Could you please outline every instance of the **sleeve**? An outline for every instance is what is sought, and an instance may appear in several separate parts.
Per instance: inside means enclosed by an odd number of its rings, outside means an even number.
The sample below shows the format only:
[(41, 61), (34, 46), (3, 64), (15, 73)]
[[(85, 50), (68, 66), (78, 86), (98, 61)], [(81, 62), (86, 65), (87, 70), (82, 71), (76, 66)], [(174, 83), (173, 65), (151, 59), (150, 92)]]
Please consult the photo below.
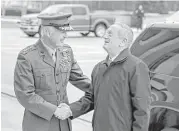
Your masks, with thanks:
[(133, 73), (130, 83), (131, 97), (132, 101), (133, 113), (133, 126), (132, 124), (133, 131), (148, 131), (149, 122), (150, 116), (150, 109), (151, 97), (150, 80), (148, 67), (143, 63), (141, 61), (136, 67), (134, 72)]
[(54, 105), (44, 100), (42, 97), (35, 93), (34, 79), (33, 76), (31, 64), (28, 61), (22, 54), (19, 54), (15, 68), (14, 75), (14, 88), (15, 94), (18, 100), (23, 107), (33, 113), (47, 120), (50, 120), (54, 113), (57, 107)]
[(70, 107), (72, 111), (73, 117), (71, 118), (75, 118), (80, 116), (84, 114), (89, 112), (90, 111), (94, 109), (94, 77), (93, 79), (94, 75), (93, 75), (95, 71), (93, 70), (92, 74), (91, 76), (92, 80), (89, 90), (85, 92), (85, 94), (80, 100), (75, 102), (71, 104), (70, 103)]
[(81, 90), (85, 92), (89, 90), (91, 82), (89, 78), (83, 74), (83, 73), (80, 67), (77, 62), (74, 58), (73, 51), (72, 54), (72, 66), (69, 79), (70, 83)]

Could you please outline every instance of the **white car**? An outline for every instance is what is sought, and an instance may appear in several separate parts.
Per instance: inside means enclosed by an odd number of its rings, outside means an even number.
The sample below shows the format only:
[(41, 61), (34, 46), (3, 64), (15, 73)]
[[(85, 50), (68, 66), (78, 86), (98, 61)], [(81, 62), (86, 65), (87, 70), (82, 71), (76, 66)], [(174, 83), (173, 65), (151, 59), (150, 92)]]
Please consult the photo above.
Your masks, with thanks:
[(20, 22), (17, 22), (21, 25), (19, 25), (21, 30), (26, 34), (31, 37), (35, 36), (38, 32), (39, 30), (39, 19), (37, 19), (37, 16), (40, 14), (29, 14), (27, 15), (23, 15), (21, 18)]

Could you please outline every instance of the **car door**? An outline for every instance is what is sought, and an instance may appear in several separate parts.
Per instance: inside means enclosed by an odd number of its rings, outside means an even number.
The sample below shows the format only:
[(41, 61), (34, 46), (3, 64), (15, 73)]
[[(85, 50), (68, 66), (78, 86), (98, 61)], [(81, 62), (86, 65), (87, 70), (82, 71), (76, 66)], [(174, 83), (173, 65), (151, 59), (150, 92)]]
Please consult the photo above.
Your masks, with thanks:
[(75, 31), (89, 31), (90, 25), (90, 18), (89, 14), (88, 9), (85, 8), (87, 7), (79, 6), (72, 6), (71, 9), (73, 15), (72, 15), (70, 19), (70, 23), (74, 30)]
[(153, 101), (151, 105), (152, 109), (151, 111), (151, 115), (149, 131), (160, 131), (166, 128), (173, 128), (178, 129), (177, 123), (179, 123), (179, 85), (179, 30), (179, 24), (174, 24), (170, 25), (170, 24), (163, 25), (159, 25), (153, 26), (144, 30), (134, 42), (132, 46), (131, 45), (131, 50), (132, 54), (140, 58), (148, 65), (150, 72), (151, 81), (150, 81), (152, 92), (157, 97)]

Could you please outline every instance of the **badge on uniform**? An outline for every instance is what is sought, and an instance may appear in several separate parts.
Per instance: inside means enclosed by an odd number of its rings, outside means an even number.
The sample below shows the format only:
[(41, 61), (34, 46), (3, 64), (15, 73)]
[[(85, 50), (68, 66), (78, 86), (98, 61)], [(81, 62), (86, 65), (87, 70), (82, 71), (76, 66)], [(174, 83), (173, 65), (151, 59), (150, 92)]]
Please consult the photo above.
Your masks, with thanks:
[(66, 72), (70, 70), (71, 66), (71, 62), (70, 51), (67, 49), (63, 49), (61, 53), (61, 55), (60, 62), (59, 62), (62, 68), (62, 70)]

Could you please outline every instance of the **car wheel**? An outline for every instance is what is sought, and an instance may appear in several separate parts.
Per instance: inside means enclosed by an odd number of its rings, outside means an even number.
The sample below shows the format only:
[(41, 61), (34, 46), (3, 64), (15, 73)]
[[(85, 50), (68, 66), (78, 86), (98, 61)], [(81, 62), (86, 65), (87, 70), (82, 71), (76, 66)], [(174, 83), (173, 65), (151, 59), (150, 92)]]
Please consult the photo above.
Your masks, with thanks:
[(101, 23), (99, 24), (97, 24), (94, 31), (96, 37), (103, 37), (105, 33), (107, 28), (105, 24)]
[(33, 34), (29, 34), (25, 33), (30, 37), (34, 37), (36, 34), (37, 33)]
[(88, 32), (86, 33), (79, 33), (83, 36), (86, 36), (90, 33)]

